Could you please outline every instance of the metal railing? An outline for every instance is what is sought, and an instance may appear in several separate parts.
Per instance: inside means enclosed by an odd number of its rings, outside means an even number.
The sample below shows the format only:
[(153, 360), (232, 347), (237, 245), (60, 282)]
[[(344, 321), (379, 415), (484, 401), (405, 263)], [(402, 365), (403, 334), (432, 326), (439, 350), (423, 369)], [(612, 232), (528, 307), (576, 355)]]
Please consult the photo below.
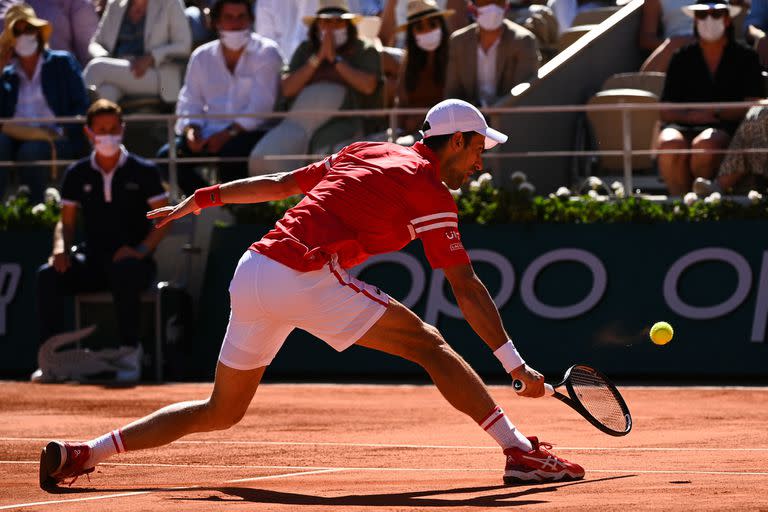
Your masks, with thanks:
[[(768, 100), (751, 102), (683, 103), (623, 103), (592, 105), (525, 106), (506, 108), (487, 108), (482, 110), (485, 115), (547, 114), (578, 113), (594, 111), (601, 112), (621, 112), (622, 149), (615, 150), (492, 151), (483, 156), (489, 159), (557, 157), (584, 157), (621, 156), (623, 160), (623, 174), (624, 188), (630, 194), (632, 190), (632, 155), (693, 154), (768, 153), (768, 147), (735, 150), (727, 149), (674, 149), (662, 150), (658, 149), (634, 150), (631, 117), (632, 112), (649, 111), (706, 109), (747, 109), (754, 106), (768, 106)], [(177, 157), (175, 125), (179, 119), (222, 119), (229, 120), (237, 118), (286, 119), (305, 117), (346, 117), (359, 118), (386, 117), (388, 121), (388, 140), (393, 141), (397, 132), (398, 120), (401, 116), (425, 115), (428, 109), (381, 109), (377, 110), (318, 110), (295, 112), (276, 112), (194, 115), (158, 114), (131, 114), (124, 116), (125, 123), (144, 122), (165, 123), (169, 153), (169, 158), (152, 158), (153, 162), (169, 164), (169, 183), (172, 197), (178, 198), (177, 164), (213, 164), (227, 162), (248, 162), (248, 157), (223, 158), (219, 157)], [(15, 123), (50, 124), (84, 123), (84, 116), (70, 117), (32, 118), (0, 118), (0, 123), (11, 121)], [(0, 161), (0, 168), (40, 165), (63, 165), (72, 163), (76, 160), (38, 160), (24, 162)], [(326, 154), (299, 154), (278, 154), (261, 156), (266, 160), (320, 159)]]

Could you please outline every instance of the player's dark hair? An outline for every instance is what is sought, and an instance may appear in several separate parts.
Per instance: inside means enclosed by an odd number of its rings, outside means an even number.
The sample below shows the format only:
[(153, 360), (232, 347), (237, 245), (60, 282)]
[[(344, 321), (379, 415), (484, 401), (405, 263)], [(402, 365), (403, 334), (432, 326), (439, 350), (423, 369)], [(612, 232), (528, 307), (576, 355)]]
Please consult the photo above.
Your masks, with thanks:
[(218, 21), (224, 4), (237, 4), (244, 5), (248, 13), (249, 18), (252, 23), (255, 21), (255, 17), (253, 9), (253, 0), (215, 0), (210, 10), (211, 19), (214, 23)]
[[(424, 138), (421, 142), (433, 151), (436, 152), (443, 149), (450, 140), (453, 134), (446, 134), (444, 135), (436, 135)], [(478, 132), (470, 131), (468, 132), (461, 132), (465, 146), (471, 143), (472, 136)], [(422, 131), (425, 131), (429, 129), (429, 125), (426, 121), (422, 127)]]
[(121, 123), (123, 122), (123, 113), (121, 108), (118, 104), (103, 98), (95, 101), (88, 109), (86, 115), (86, 122), (87, 126), (91, 127), (93, 118), (98, 117), (96, 116), (107, 114), (116, 115)]

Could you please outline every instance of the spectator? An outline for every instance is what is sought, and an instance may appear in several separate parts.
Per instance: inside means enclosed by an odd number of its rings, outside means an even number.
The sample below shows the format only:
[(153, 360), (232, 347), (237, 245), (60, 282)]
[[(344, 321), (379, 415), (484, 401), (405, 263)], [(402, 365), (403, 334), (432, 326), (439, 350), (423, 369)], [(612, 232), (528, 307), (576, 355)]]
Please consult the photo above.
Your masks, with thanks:
[[(188, 65), (186, 77), (176, 108), (177, 115), (233, 114), (234, 121), (229, 119), (181, 118), (176, 124), (177, 142), (177, 156), (193, 156), (246, 157), (266, 131), (267, 125), (264, 119), (249, 117), (237, 117), (237, 113), (256, 113), (273, 111), (277, 98), (282, 60), (275, 42), (253, 33), (253, 13), (251, 0), (216, 0), (211, 11), (212, 20), (220, 38), (202, 45), (193, 52)], [(178, 183), (187, 195), (207, 183), (192, 166), (179, 166)], [(219, 164), (219, 177), (221, 181), (229, 181), (245, 175), (244, 164), (232, 162)], [(170, 150), (167, 144), (160, 151), (158, 157), (167, 159)], [(167, 169), (164, 165), (163, 172), (167, 175)]]
[[(87, 97), (79, 66), (75, 58), (68, 52), (48, 50), (47, 44), (53, 28), (48, 21), (38, 18), (34, 10), (26, 4), (17, 4), (7, 10), (5, 27), (0, 36), (0, 68), (4, 68), (0, 77), (0, 118), (46, 118), (81, 115), (85, 113), (87, 105)], [(29, 162), (38, 160), (67, 159), (80, 154), (82, 142), (78, 127), (71, 125), (64, 127), (49, 121), (32, 124), (11, 122), (4, 122), (0, 135), (0, 160)], [(31, 202), (42, 202), (49, 166), (20, 166), (19, 171), (21, 181), (29, 186)], [(1, 168), (0, 173), (0, 198), (4, 193), (9, 168)]]
[(641, 71), (666, 72), (672, 55), (681, 47), (695, 42), (692, 25), (689, 18), (683, 10), (690, 0), (645, 0), (642, 7), (638, 41), (640, 48), (651, 53), (641, 67)]
[(761, 63), (764, 68), (768, 68), (768, 38), (766, 38), (766, 31), (768, 31), (768, 0), (752, 0), (750, 9), (745, 21), (746, 31), (746, 39), (758, 53)]
[(95, 87), (100, 97), (116, 102), (126, 95), (156, 96), (168, 103), (174, 103), (179, 94), (183, 64), (179, 59), (186, 59), (191, 49), (191, 32), (180, 0), (110, 0), (90, 47), (93, 59), (83, 72), (86, 85)]
[(211, 25), (210, 16), (210, 7), (213, 0), (186, 0), (185, 14), (190, 25), (192, 40), (192, 47), (195, 48), (216, 38), (216, 33)]
[[(102, 99), (93, 103), (87, 113), (87, 125), (84, 130), (94, 149), (91, 155), (75, 163), (67, 169), (62, 186), (62, 205), (61, 218), (54, 231), (53, 250), (48, 263), (38, 270), (37, 297), (40, 320), (40, 343), (62, 331), (62, 301), (66, 296), (78, 293), (108, 290), (113, 294), (119, 334), (125, 355), (122, 361), (127, 367), (116, 375), (117, 381), (135, 381), (140, 378), (142, 349), (139, 340), (140, 310), (140, 294), (151, 284), (155, 271), (152, 253), (164, 235), (165, 229), (152, 229), (152, 223), (146, 219), (146, 211), (168, 204), (167, 195), (162, 186), (156, 166), (128, 152), (121, 143), (124, 127), (120, 107), (110, 101)], [(84, 242), (75, 252), (71, 252), (75, 238), (79, 208), (82, 214)], [(33, 380), (47, 381), (39, 369), (33, 376)]]
[[(735, 42), (731, 20), (739, 11), (740, 7), (704, 0), (683, 9), (691, 17), (695, 17), (694, 33), (696, 42), (683, 47), (674, 54), (670, 62), (661, 99), (665, 102), (730, 102), (755, 100), (763, 95), (763, 85), (759, 61), (756, 52)], [(731, 137), (745, 114), (745, 108), (709, 109), (667, 110), (661, 112), (661, 119), (666, 124), (659, 136), (659, 149), (690, 149), (718, 150), (727, 147)], [(671, 195), (683, 195), (691, 189), (692, 181), (697, 178), (711, 179), (722, 160), (722, 155), (710, 152), (703, 154), (660, 154), (658, 160), (659, 169)]]
[[(306, 39), (307, 33), (306, 26), (298, 21), (301, 19), (311, 17), (318, 10), (318, 0), (257, 0), (255, 7), (255, 31), (259, 34), (275, 41), (285, 59), (290, 59), (302, 42)], [(380, 15), (384, 4), (378, 0), (353, 0), (348, 5), (349, 11), (368, 17)]]
[(752, 190), (756, 190), (765, 193), (768, 182), (768, 153), (745, 153), (740, 150), (752, 148), (768, 148), (768, 108), (762, 105), (750, 108), (743, 121), (738, 128), (729, 147), (732, 152), (725, 155), (717, 176), (717, 184), (725, 192), (735, 194), (745, 194)]
[[(404, 37), (395, 37), (395, 35), (403, 35), (401, 31), (397, 31), (397, 27), (403, 24), (407, 23), (407, 1), (399, 0), (384, 0), (380, 16), (382, 20), (380, 32), (380, 38), (384, 46), (391, 46), (404, 47), (406, 42)], [(441, 9), (453, 11), (452, 15), (446, 18), (446, 22), (449, 34), (469, 24), (468, 19), (467, 0), (436, 0), (437, 5)]]
[(311, 15), (317, 11), (318, 0), (257, 0), (255, 7), (255, 30), (257, 34), (275, 41), (285, 59), (289, 59), (298, 47), (306, 38), (306, 27), (299, 20)]
[[(400, 108), (422, 108), (429, 109), (433, 105), (442, 101), (445, 84), (449, 45), (449, 35), (445, 19), (453, 14), (453, 10), (440, 10), (434, 0), (409, 0), (407, 23), (398, 27), (398, 31), (407, 31), (407, 52), (401, 76), (399, 81), (397, 103)], [(408, 116), (398, 123), (406, 134), (413, 134), (421, 128), (424, 115)]]
[(516, 3), (510, 3), (509, 11), (507, 14), (507, 18), (532, 32), (536, 38), (542, 55), (546, 52), (546, 61), (557, 53), (557, 46), (559, 38), (559, 29), (558, 22), (551, 8), (538, 2), (542, 0), (522, 0)]
[[(350, 12), (346, 0), (319, 0), (317, 15), (305, 17), (303, 21), (309, 27), (308, 38), (296, 49), (282, 78), (281, 93), (292, 111), (380, 108), (383, 104), (383, 82), (380, 53), (375, 43), (359, 37), (355, 25), (361, 16)], [(330, 151), (340, 142), (382, 129), (382, 119), (336, 118), (329, 116), (303, 116), (284, 120), (253, 148), (249, 165), (250, 174), (293, 167), (293, 162), (265, 162), (263, 156), (271, 154), (303, 154), (307, 151), (324, 153)]]
[[(38, 17), (49, 21), (53, 28), (49, 43), (50, 49), (67, 51), (73, 54), (82, 66), (86, 65), (90, 59), (88, 48), (91, 39), (96, 30), (98, 23), (98, 16), (94, 6), (90, 0), (26, 0), (26, 3), (34, 9)], [(23, 3), (19, 0), (0, 0), (0, 12), (4, 21), (6, 11), (13, 5)]]
[(536, 39), (530, 31), (504, 18), (507, 5), (507, 0), (475, 0), (471, 10), (476, 14), (476, 22), (451, 34), (445, 93), (444, 97), (462, 99), (481, 107), (491, 106), (500, 98), (508, 94), (515, 85), (535, 78), (540, 60), (540, 56)]

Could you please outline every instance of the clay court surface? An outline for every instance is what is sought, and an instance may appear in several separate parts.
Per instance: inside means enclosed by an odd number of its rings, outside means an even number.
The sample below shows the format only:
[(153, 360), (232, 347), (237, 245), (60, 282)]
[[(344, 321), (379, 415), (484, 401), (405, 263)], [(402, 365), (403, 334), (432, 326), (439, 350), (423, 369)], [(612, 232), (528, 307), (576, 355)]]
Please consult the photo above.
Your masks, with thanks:
[(501, 486), (504, 459), (499, 450), (471, 420), (453, 411), (431, 386), (263, 384), (243, 422), (229, 431), (194, 435), (156, 451), (127, 453), (116, 457), (59, 494), (47, 494), (37, 486), (37, 458), (47, 439), (83, 440), (110, 430), (172, 401), (205, 397), (210, 384), (177, 384), (118, 389), (79, 385), (38, 385), (0, 381), (0, 510), (101, 511), (206, 511), (229, 510), (311, 511), (480, 510), (504, 507), (533, 511), (654, 510), (762, 510), (768, 512), (768, 388), (621, 388), (634, 415), (634, 431), (624, 438), (613, 438), (598, 431), (553, 398), (520, 399), (507, 387), (492, 387), (492, 392), (524, 433), (555, 443), (555, 452), (586, 466), (585, 481), (512, 487)]

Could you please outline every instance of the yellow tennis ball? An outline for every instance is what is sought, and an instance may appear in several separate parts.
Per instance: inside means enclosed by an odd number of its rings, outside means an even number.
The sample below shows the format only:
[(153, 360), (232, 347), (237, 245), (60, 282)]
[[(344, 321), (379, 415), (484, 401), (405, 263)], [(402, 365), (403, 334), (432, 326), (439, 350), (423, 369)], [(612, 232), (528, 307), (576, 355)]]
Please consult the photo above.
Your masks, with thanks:
[(650, 337), (653, 343), (660, 345), (664, 345), (668, 343), (673, 337), (674, 332), (672, 327), (669, 323), (665, 322), (656, 322), (651, 328), (650, 333)]

